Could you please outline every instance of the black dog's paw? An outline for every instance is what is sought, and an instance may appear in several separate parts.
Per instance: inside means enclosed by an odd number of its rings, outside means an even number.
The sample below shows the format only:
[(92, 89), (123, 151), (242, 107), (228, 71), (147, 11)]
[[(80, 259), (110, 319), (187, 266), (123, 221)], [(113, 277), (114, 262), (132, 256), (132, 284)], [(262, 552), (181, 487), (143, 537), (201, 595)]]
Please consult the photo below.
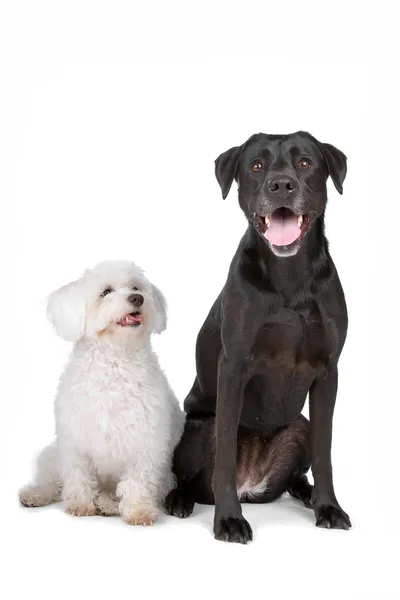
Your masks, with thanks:
[(188, 517), (192, 514), (194, 507), (194, 501), (186, 494), (181, 490), (177, 488), (170, 491), (166, 498), (165, 503), (165, 507), (168, 514), (173, 515), (179, 518), (184, 518)]
[(342, 529), (347, 530), (352, 527), (349, 517), (340, 507), (331, 505), (322, 505), (314, 508), (316, 517), (316, 526), (329, 529)]
[(253, 539), (252, 529), (247, 521), (242, 517), (237, 518), (231, 517), (218, 519), (214, 522), (214, 532), (216, 540), (245, 544)]

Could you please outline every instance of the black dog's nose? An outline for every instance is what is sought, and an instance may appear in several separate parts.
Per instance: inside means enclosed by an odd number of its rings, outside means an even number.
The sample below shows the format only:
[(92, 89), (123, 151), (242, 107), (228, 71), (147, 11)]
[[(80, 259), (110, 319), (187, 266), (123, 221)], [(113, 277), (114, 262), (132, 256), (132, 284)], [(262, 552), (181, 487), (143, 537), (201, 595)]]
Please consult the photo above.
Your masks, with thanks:
[(270, 193), (275, 194), (279, 194), (284, 197), (294, 192), (296, 188), (296, 184), (294, 180), (290, 177), (286, 176), (279, 176), (272, 179), (268, 182), (268, 188)]
[(140, 294), (133, 294), (128, 297), (128, 301), (132, 303), (134, 306), (138, 308), (139, 307), (143, 304), (144, 299), (142, 295)]

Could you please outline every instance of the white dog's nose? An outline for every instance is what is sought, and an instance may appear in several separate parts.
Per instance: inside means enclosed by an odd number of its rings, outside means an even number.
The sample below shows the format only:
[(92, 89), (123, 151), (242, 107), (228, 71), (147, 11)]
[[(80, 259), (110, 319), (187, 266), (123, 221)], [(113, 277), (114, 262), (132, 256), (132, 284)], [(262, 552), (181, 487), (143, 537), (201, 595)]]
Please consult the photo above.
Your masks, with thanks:
[(128, 297), (128, 301), (132, 303), (134, 306), (138, 308), (139, 307), (143, 304), (144, 299), (142, 295), (140, 294), (133, 294)]

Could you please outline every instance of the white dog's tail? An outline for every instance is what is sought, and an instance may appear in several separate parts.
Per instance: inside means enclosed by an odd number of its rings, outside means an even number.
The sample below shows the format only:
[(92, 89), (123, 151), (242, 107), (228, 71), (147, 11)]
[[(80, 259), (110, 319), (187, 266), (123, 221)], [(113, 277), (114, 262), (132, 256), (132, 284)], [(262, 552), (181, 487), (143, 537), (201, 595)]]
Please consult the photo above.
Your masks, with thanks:
[(21, 489), (19, 495), (20, 502), (25, 506), (32, 507), (37, 507), (46, 505), (60, 500), (61, 494), (61, 483), (58, 475), (57, 464), (57, 449), (55, 443), (43, 449), (39, 455), (37, 460), (35, 480), (33, 484), (27, 486)]

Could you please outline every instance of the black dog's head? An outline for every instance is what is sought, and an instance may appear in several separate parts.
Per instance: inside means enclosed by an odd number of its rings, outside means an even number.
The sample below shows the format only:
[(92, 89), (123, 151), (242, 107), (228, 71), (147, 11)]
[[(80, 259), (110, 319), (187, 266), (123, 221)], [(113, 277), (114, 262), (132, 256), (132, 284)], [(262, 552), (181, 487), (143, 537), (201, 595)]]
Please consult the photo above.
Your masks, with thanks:
[(221, 187), (224, 200), (228, 194), (234, 179), (239, 183), (239, 203), (249, 221), (265, 242), (277, 256), (291, 256), (297, 253), (305, 236), (312, 227), (316, 219), (323, 214), (327, 199), (326, 180), (330, 175), (338, 192), (342, 194), (342, 185), (346, 175), (346, 156), (332, 145), (319, 142), (305, 131), (287, 135), (269, 135), (261, 133), (254, 135), (240, 147), (234, 147), (220, 155), (215, 162), (216, 177)]

